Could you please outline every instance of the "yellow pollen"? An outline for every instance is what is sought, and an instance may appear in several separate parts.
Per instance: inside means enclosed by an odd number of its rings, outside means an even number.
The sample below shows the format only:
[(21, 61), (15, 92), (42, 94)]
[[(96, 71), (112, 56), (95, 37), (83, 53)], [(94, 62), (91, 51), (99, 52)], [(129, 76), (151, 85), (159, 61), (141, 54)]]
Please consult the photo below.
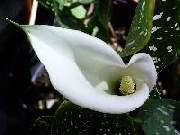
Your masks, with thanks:
[(120, 88), (119, 87), (120, 92), (124, 95), (128, 95), (134, 93), (135, 91), (135, 84), (131, 76), (123, 76), (121, 81)]

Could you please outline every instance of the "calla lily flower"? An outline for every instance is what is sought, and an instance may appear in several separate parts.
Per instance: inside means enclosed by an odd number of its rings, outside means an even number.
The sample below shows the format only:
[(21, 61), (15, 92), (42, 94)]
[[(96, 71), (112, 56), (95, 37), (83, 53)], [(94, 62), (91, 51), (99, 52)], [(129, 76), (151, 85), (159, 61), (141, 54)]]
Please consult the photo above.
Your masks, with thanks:
[[(59, 27), (38, 25), (32, 26), (21, 26), (24, 31), (26, 32), (35, 51), (40, 61), (44, 64), (46, 69), (49, 74), (50, 79), (55, 89), (59, 91), (63, 96), (71, 101), (76, 104), (82, 107), (105, 113), (118, 114), (125, 113), (136, 109), (143, 105), (148, 98), (149, 94), (156, 82), (157, 76), (154, 64), (152, 58), (148, 54), (140, 53), (133, 56), (128, 64), (125, 64), (119, 55), (109, 46), (104, 42), (97, 38), (76, 30), (73, 30)], [(115, 91), (118, 87), (120, 91), (125, 92), (125, 95), (117, 95)]]

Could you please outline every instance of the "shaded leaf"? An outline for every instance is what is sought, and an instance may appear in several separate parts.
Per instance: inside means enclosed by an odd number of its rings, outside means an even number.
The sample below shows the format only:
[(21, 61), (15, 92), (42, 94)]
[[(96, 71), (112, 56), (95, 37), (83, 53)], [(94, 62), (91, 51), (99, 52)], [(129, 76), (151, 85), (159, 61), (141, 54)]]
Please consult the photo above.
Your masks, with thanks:
[(33, 135), (52, 135), (50, 129), (51, 125), (54, 120), (54, 116), (42, 116), (38, 118), (37, 118), (34, 123), (33, 127), (32, 132)]
[(0, 110), (0, 134), (4, 134), (4, 133), (7, 129), (8, 123), (8, 119), (7, 115), (4, 111)]
[(34, 126), (41, 128), (42, 127), (49, 127), (51, 122), (54, 120), (54, 116), (42, 116), (38, 118), (35, 120)]
[(62, 10), (64, 6), (71, 6), (73, 4), (89, 4), (95, 1), (96, 0), (38, 0), (40, 3), (41, 4), (45, 7), (51, 10), (55, 8), (59, 8), (57, 9)]
[(58, 10), (54, 13), (56, 14), (56, 18), (58, 25), (60, 25), (62, 27), (74, 29), (78, 29), (79, 30), (84, 29), (85, 25), (84, 27), (83, 21), (75, 17), (74, 16), (72, 13), (70, 8), (69, 7), (65, 7), (64, 6), (63, 11)]
[[(63, 27), (80, 30), (91, 35), (93, 35), (105, 41), (109, 41), (108, 28), (108, 23), (110, 19), (111, 15), (111, 7), (112, 1), (108, 0), (103, 1), (101, 0), (64, 0), (64, 5), (63, 9), (61, 8), (60, 3), (58, 0), (47, 0), (49, 1), (43, 0), (39, 0), (42, 5), (47, 8), (48, 8), (54, 12), (56, 17), (55, 20), (55, 24), (60, 26)], [(89, 4), (93, 2), (94, 4), (95, 2), (95, 10), (92, 16), (93, 17), (88, 18), (87, 24), (85, 24), (83, 19), (87, 18), (86, 17), (86, 13), (88, 8), (88, 5), (85, 4)], [(97, 30), (95, 33), (94, 30)]]
[(143, 124), (143, 129), (146, 135), (171, 135), (180, 134), (180, 115), (179, 117), (180, 109), (180, 102), (177, 102), (173, 100), (161, 99), (150, 99), (148, 102), (147, 101), (143, 107), (143, 111), (138, 115), (142, 117), (143, 116), (144, 123)]
[(155, 99), (161, 99), (160, 92), (160, 91), (157, 85), (153, 88), (153, 89), (150, 94), (150, 97), (148, 98), (152, 99), (150, 98)]
[(65, 0), (39, 0), (40, 4), (41, 4), (45, 7), (53, 11), (55, 15), (55, 24), (59, 26), (69, 28), (76, 29), (80, 30), (85, 29), (82, 18), (84, 18), (86, 16), (86, 12), (84, 6), (83, 8), (80, 2), (81, 1)]
[(58, 8), (58, 5), (56, 4), (59, 4), (54, 1), (56, 0), (38, 0), (38, 2), (46, 8), (51, 10), (55, 9), (53, 8), (57, 6)]

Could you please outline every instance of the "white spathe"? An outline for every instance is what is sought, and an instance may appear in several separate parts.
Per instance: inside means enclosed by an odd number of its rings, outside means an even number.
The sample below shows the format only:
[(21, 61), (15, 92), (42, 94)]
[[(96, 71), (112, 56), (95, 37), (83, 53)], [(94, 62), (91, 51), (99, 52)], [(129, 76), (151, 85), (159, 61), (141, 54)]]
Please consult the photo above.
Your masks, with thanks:
[[(49, 74), (51, 81), (56, 90), (57, 90), (65, 97), (74, 103), (82, 107), (87, 108), (106, 113), (110, 113), (115, 114), (125, 113), (133, 110), (143, 105), (148, 98), (149, 94), (156, 82), (157, 76), (154, 64), (151, 57), (147, 54), (142, 53), (140, 54), (136, 54), (133, 56), (128, 64), (124, 64), (120, 56), (109, 46), (104, 42), (97, 38), (91, 36), (79, 31), (59, 27), (40, 25), (34, 26), (21, 26), (27, 34), (34, 49), (40, 61), (44, 64), (46, 69)], [(115, 84), (124, 75), (128, 75), (132, 77), (135, 81), (136, 85), (136, 89), (135, 93), (129, 95), (123, 96), (119, 96), (112, 94), (115, 88)]]

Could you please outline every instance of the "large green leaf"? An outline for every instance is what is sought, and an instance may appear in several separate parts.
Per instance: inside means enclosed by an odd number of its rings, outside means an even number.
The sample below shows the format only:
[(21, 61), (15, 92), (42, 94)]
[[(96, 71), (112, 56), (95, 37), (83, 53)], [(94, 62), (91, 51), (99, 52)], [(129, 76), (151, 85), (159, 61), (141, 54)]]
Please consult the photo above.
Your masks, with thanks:
[(153, 57), (155, 65), (156, 65), (157, 71), (161, 71), (164, 67), (173, 62), (177, 59), (177, 52), (180, 48), (180, 1), (178, 0), (159, 0), (156, 7), (155, 16), (153, 17), (154, 21), (153, 22), (152, 35), (150, 40), (148, 44), (144, 50), (141, 51), (144, 52), (148, 53)]
[(148, 42), (150, 38), (151, 34), (152, 25), (153, 19), (152, 19), (153, 17), (155, 4), (155, 0), (140, 0), (140, 1), (136, 9), (134, 18), (128, 35), (127, 43), (125, 49), (119, 54), (124, 57), (124, 56), (128, 56), (133, 54), (139, 51), (145, 47)]
[(120, 135), (118, 134), (125, 135), (134, 135), (135, 133), (132, 121), (126, 114), (120, 115), (115, 115), (105, 114), (87, 109), (83, 108), (81, 108), (69, 102), (64, 102), (57, 111), (55, 115), (55, 120), (53, 124), (52, 124), (50, 128), (53, 133), (55, 133), (52, 135), (57, 135), (61, 134), (62, 135)]
[(180, 133), (180, 115), (179, 117), (180, 109), (180, 102), (174, 101), (175, 100), (159, 99), (151, 99), (147, 102), (146, 102), (142, 110), (143, 110), (139, 115), (141, 119), (143, 117), (144, 124), (143, 122), (143, 129), (146, 135), (179, 135)]

